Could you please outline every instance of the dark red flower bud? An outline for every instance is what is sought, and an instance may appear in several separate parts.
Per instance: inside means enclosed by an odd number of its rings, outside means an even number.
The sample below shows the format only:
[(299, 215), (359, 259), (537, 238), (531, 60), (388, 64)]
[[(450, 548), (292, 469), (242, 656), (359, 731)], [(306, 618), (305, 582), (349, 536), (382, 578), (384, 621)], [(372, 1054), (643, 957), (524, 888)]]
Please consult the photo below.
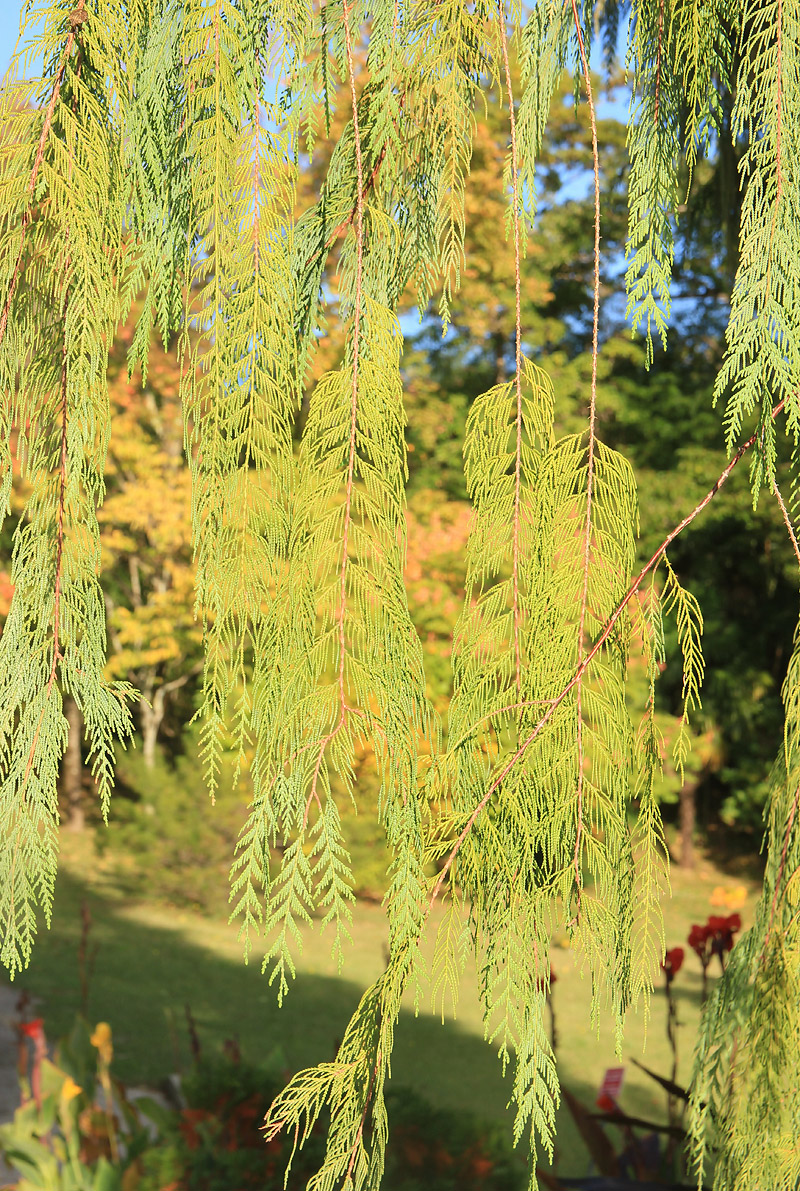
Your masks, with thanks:
[(665, 958), (661, 965), (662, 969), (665, 973), (669, 984), (681, 967), (684, 959), (684, 950), (680, 946), (667, 951)]
[(691, 927), (688, 939), (689, 946), (694, 950), (704, 964), (708, 962), (708, 944), (710, 937), (710, 933), (707, 926), (702, 926), (695, 924)]
[(711, 954), (722, 955), (733, 948), (733, 934), (741, 929), (741, 917), (737, 912), (729, 916), (710, 916), (707, 923), (707, 929), (711, 942)]

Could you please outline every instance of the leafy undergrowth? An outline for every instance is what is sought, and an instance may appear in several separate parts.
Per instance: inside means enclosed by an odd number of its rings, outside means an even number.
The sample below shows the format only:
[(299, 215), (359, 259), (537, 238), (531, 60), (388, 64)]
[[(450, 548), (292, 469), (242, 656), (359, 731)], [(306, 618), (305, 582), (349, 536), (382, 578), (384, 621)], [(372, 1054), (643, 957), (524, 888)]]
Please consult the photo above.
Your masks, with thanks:
[[(291, 1138), (279, 1135), (266, 1144), (258, 1129), (268, 1108), (284, 1081), (241, 1061), (216, 1056), (200, 1059), (183, 1085), (189, 1107), (176, 1117), (162, 1144), (143, 1155), (140, 1165), (141, 1179), (137, 1191), (159, 1191), (167, 1184), (183, 1191), (261, 1191), (280, 1184), (291, 1152)], [(432, 1108), (429, 1102), (407, 1088), (393, 1088), (387, 1096), (387, 1106), (393, 1125), (387, 1150), (384, 1183), (386, 1191), (515, 1191), (526, 1184), (526, 1167), (520, 1155), (514, 1153), (505, 1131), (495, 1123), (485, 1123), (470, 1115)], [(324, 1122), (318, 1122), (304, 1148), (294, 1156), (287, 1188), (300, 1190), (321, 1164), (325, 1146)]]
[[(52, 929), (38, 938), (30, 968), (15, 981), (40, 999), (40, 1010), (54, 1035), (66, 1033), (81, 1002), (77, 958), (81, 934), (81, 901), (86, 897), (93, 920), (91, 942), (98, 949), (89, 991), (90, 1016), (109, 1021), (114, 1031), (117, 1073), (125, 1082), (156, 1087), (167, 1071), (188, 1070), (191, 1061), (183, 1022), (187, 1003), (210, 1050), (235, 1033), (244, 1058), (258, 1068), (279, 1041), (289, 1068), (296, 1070), (332, 1056), (362, 991), (382, 971), (387, 934), (384, 914), (378, 905), (359, 903), (354, 910), (353, 941), (340, 974), (316, 923), (305, 932), (297, 978), (281, 1010), (261, 970), (258, 953), (245, 967), (235, 925), (229, 927), (222, 915), (214, 917), (122, 898), (104, 883), (88, 839), (65, 834)], [(473, 967), (464, 976), (456, 1021), (434, 1017), (424, 1000), (416, 1017), (412, 999), (401, 1016), (392, 1068), (393, 1084), (406, 1087), (438, 1109), (474, 1114), (499, 1124), (511, 1137), (510, 1078), (502, 1079), (496, 1055), (485, 1043)], [(678, 1020), (678, 1082), (688, 1080), (700, 1005), (702, 968), (686, 943), (692, 924), (706, 922), (715, 888), (742, 885), (746, 901), (739, 908), (745, 929), (751, 920), (756, 886), (747, 879), (720, 871), (705, 860), (694, 875), (672, 870), (673, 899), (665, 908), (667, 947), (684, 946), (688, 953), (673, 988)], [(558, 979), (553, 991), (559, 1073), (565, 1086), (591, 1106), (607, 1067), (617, 1066), (611, 1029), (603, 1020), (599, 1040), (589, 1025), (589, 989), (570, 951), (554, 939), (553, 967)], [(665, 1096), (632, 1064), (635, 1057), (659, 1072), (671, 1072), (672, 1056), (667, 1040), (666, 1000), (661, 989), (655, 990), (645, 1052), (642, 1014), (631, 1014), (626, 1029), (622, 1062), (627, 1071), (618, 1103), (629, 1114), (663, 1122), (666, 1117)], [(589, 1160), (569, 1116), (563, 1109), (558, 1113), (557, 1170), (564, 1175), (584, 1175)], [(431, 928), (438, 927), (439, 911), (434, 911)]]
[[(268, 1191), (282, 1184), (285, 1170), (292, 1164), (286, 1185), (290, 1191), (304, 1187), (320, 1166), (325, 1152), (326, 1120), (317, 1120), (303, 1149), (294, 1154), (293, 1137), (280, 1133), (266, 1141), (260, 1130), (268, 1107), (289, 1076), (278, 1048), (261, 1069), (243, 1060), (236, 1044), (229, 1039), (223, 1054), (202, 1052), (193, 1019), (189, 1019), (195, 1059), (181, 1086), (180, 1104), (170, 1108), (161, 1100), (133, 1093), (112, 1072), (114, 1053), (112, 1028), (104, 1021), (93, 1028), (78, 1014), (69, 1034), (56, 1045), (50, 1060), (42, 1018), (28, 1019), (23, 1001), (18, 1022), (20, 1105), (11, 1121), (0, 1126), (0, 1155), (18, 1172), (14, 1191)], [(395, 1123), (387, 1149), (384, 1188), (391, 1191), (519, 1191), (527, 1181), (525, 1165), (500, 1126), (460, 1113), (435, 1108), (408, 1089), (392, 1088), (387, 1101)]]

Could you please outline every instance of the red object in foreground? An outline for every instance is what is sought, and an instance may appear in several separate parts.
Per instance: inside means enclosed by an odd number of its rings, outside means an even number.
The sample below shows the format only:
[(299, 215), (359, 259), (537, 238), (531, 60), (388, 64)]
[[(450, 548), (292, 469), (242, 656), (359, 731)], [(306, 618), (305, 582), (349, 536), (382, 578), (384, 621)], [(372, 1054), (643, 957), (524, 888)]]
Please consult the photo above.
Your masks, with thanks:
[(617, 1106), (616, 1101), (620, 1093), (624, 1078), (625, 1067), (606, 1069), (606, 1071), (596, 1101), (596, 1106), (603, 1111), (612, 1112), (616, 1110)]

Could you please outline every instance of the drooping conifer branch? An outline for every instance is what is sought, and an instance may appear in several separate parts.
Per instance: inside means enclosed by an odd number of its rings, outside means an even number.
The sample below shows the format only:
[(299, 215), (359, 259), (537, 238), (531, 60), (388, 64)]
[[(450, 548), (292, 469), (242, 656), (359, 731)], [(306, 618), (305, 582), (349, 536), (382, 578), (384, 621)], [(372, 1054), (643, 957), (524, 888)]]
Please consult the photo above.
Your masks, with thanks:
[(47, 140), (67, 65), (80, 25), (76, 23), (71, 23), (47, 108), (38, 144), (28, 187), (28, 204), (22, 216), (20, 235), (20, 245), (12, 273), (8, 291), (0, 317), (0, 344), (4, 338), (10, 309), (19, 279), (24, 251), (26, 234), (33, 217), (34, 206), (33, 199)]
[(783, 879), (786, 867), (788, 848), (800, 804), (800, 783), (796, 788), (787, 819), (780, 855), (768, 920), (760, 961), (763, 964), (768, 948), (780, 897), (785, 888)]
[[(671, 544), (696, 518), (718, 493), (742, 458), (755, 445), (759, 432), (755, 431), (739, 448), (708, 493), (668, 534), (630, 585), (627, 591), (569, 682), (552, 701), (529, 735), (503, 767), (500, 773), (491, 783), (463, 827), (438, 876), (430, 897), (430, 907), (434, 903), (456, 857), (476, 822), (502, 782), (546, 726), (561, 703), (580, 682), (591, 662), (609, 638), (628, 604), (637, 592), (642, 582), (655, 567)], [(783, 409), (785, 403), (781, 402), (771, 411), (773, 420)]]
[(352, 39), (349, 23), (352, 5), (343, 0), (343, 23), (353, 124), (356, 178), (355, 228), (356, 244), (356, 266), (352, 346), (352, 373), (345, 499), (342, 535), (342, 555), (339, 573), (339, 598), (336, 622), (338, 641), (337, 683), (338, 689), (338, 718), (336, 723), (320, 742), (303, 819), (304, 830), (312, 802), (316, 801), (321, 814), (322, 808), (317, 791), (320, 770), (325, 751), (344, 726), (348, 709), (345, 692), (345, 663), (346, 655), (345, 626), (347, 603), (348, 544), (351, 527), (355, 468), (361, 326), (364, 242), (364, 186), (362, 153), (358, 114)]
[[(671, 32), (665, 32), (659, 0), (634, 0), (635, 27), (635, 47), (636, 68), (627, 135), (631, 166), (628, 187), (628, 233), (626, 243), (626, 317), (630, 319), (633, 334), (643, 320), (646, 324), (646, 363), (649, 368), (653, 361), (652, 328), (654, 324), (665, 348), (671, 309), (671, 290), (674, 255), (674, 221), (677, 204), (677, 170), (680, 147), (679, 124), (680, 97), (676, 79), (665, 70)], [(686, 4), (685, 9), (696, 12), (695, 5)]]
[[(68, 380), (69, 360), (68, 317), (70, 302), (71, 263), (69, 248), (69, 227), (65, 231), (65, 274), (67, 280), (60, 321), (62, 339), (57, 423), (59, 436), (56, 509), (56, 540), (53, 588), (52, 659), (42, 708), (32, 740), (19, 793), (20, 798), (24, 797), (29, 777), (33, 767), (40, 735), (48, 703), (51, 697), (58, 673), (58, 668), (63, 656), (61, 644), (61, 613), (67, 482), (68, 476), (68, 425), (69, 399)], [(82, 68), (82, 56), (79, 52), (75, 75), (76, 88), (72, 98), (71, 110), (74, 118), (77, 104), (77, 90)], [(35, 185), (35, 174), (43, 157), (45, 134), (44, 129), (30, 186), (31, 199)], [(68, 152), (69, 158), (67, 182), (71, 184), (74, 167), (75, 145), (71, 142)], [(82, 19), (70, 21), (70, 34), (67, 40), (68, 47), (83, 23)], [(48, 109), (48, 127), (55, 107), (56, 87)], [(59, 82), (63, 77), (69, 54), (66, 49), (59, 73)], [(18, 835), (11, 869), (12, 885), (19, 841)], [(22, 248), (15, 267), (19, 268)], [(4, 329), (4, 323), (0, 328), (0, 342)], [(8, 304), (3, 313), (7, 314)], [(80, 8), (76, 12), (86, 12)]]
[(782, 140), (783, 106), (782, 61), (782, 52), (783, 30), (782, 26), (783, 0), (776, 0), (775, 45), (776, 62), (774, 95), (775, 107), (775, 140), (774, 151), (775, 193), (769, 227), (766, 258), (766, 270), (763, 287), (764, 291), (763, 304), (768, 304), (771, 292), (771, 278), (776, 247), (775, 242), (776, 229), (783, 191)]
[(740, 227), (739, 264), (732, 291), (724, 360), (715, 382), (715, 401), (725, 396), (726, 439), (729, 449), (738, 436), (744, 418), (759, 408), (764, 433), (751, 462), (751, 482), (755, 499), (762, 485), (771, 487), (777, 459), (774, 425), (768, 415), (769, 405), (778, 397), (786, 402), (787, 425), (796, 435), (800, 422), (798, 395), (800, 360), (797, 349), (797, 311), (800, 304), (800, 276), (795, 264), (800, 240), (793, 193), (785, 180), (795, 178), (800, 164), (800, 146), (795, 123), (787, 123), (784, 110), (787, 102), (793, 106), (800, 96), (798, 68), (798, 10), (793, 0), (771, 0), (767, 4), (746, 3), (741, 19), (748, 34), (742, 45), (732, 133), (735, 138), (747, 133), (746, 145), (739, 168), (743, 193)]
[[(62, 659), (61, 636), (61, 610), (67, 474), (68, 364), (68, 349), (66, 325), (69, 296), (68, 289), (62, 313), (62, 338), (60, 384), (58, 410), (59, 444), (57, 482), (56, 533), (53, 592), (52, 655), (43, 704), (32, 739), (18, 795), (21, 800), (25, 797), (29, 778), (33, 768), (46, 711), (58, 674), (59, 663)], [(10, 884), (13, 890), (19, 843), (19, 834), (17, 834), (10, 872)]]

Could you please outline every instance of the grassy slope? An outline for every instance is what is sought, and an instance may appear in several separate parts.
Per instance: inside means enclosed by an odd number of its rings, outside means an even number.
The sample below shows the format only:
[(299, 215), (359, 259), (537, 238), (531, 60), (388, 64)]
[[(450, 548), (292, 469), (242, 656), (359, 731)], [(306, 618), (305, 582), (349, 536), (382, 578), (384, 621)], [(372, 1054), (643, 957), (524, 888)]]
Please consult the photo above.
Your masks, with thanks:
[[(266, 1056), (279, 1044), (292, 1070), (330, 1057), (362, 990), (381, 971), (386, 931), (383, 914), (378, 906), (359, 904), (355, 912), (352, 946), (339, 976), (324, 939), (308, 931), (297, 979), (281, 1011), (261, 969), (259, 954), (245, 967), (235, 927), (169, 908), (114, 899), (100, 885), (88, 886), (80, 874), (93, 871), (86, 843), (66, 836), (52, 929), (36, 943), (33, 961), (18, 983), (38, 996), (50, 1039), (66, 1031), (80, 1000), (77, 957), (81, 898), (87, 896), (93, 919), (92, 939), (98, 948), (88, 1007), (91, 1020), (109, 1020), (115, 1037), (115, 1071), (125, 1082), (157, 1084), (164, 1074), (189, 1063), (184, 1006), (190, 1004), (202, 1042), (213, 1047), (235, 1034), (248, 1057)], [(502, 1080), (498, 1061), (483, 1039), (473, 971), (466, 972), (457, 1022), (432, 1017), (425, 1003), (416, 1019), (412, 1002), (399, 1025), (392, 1077), (399, 1083), (415, 1087), (435, 1103), (512, 1121), (506, 1109), (511, 1079)], [(616, 1065), (611, 1028), (603, 1021), (599, 1041), (590, 1030), (588, 980), (582, 980), (569, 951), (555, 944), (553, 956), (561, 1080), (587, 1103), (592, 1103), (606, 1066)], [(706, 920), (712, 887), (732, 880), (704, 863), (692, 877), (673, 870), (673, 900), (666, 908), (667, 946), (684, 945), (691, 922)], [(665, 1113), (663, 1093), (630, 1063), (631, 1056), (642, 1058), (642, 1016), (630, 1015), (622, 1058), (627, 1070), (620, 1104), (634, 1115), (663, 1120)], [(700, 985), (699, 964), (690, 952), (675, 984), (681, 1024), (679, 1080), (687, 1079), (699, 1009)], [(669, 1074), (664, 997), (655, 993), (644, 1061), (659, 1072)], [(588, 1160), (565, 1113), (559, 1113), (558, 1168), (564, 1175), (586, 1172)], [(746, 928), (753, 914), (755, 887), (748, 884), (750, 895), (742, 913)]]

